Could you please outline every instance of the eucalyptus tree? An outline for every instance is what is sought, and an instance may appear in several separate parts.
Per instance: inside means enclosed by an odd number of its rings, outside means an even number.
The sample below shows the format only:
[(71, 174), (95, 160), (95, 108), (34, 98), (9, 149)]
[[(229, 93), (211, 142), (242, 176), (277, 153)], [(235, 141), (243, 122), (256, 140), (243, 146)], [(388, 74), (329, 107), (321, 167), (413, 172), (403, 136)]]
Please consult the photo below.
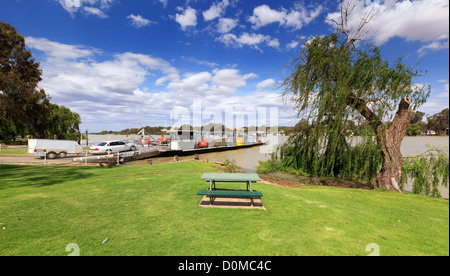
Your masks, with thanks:
[(45, 113), (48, 108), (49, 99), (44, 90), (37, 88), (37, 84), (41, 79), (41, 72), (39, 69), (39, 63), (32, 58), (32, 53), (25, 48), (25, 41), (23, 36), (16, 32), (15, 28), (8, 24), (0, 22), (0, 139), (7, 141), (14, 139), (17, 135), (23, 136), (27, 134), (42, 134), (44, 130)]
[(73, 113), (66, 107), (50, 103), (50, 98), (44, 90), (39, 88), (38, 85), (41, 80), (42, 71), (39, 68), (40, 64), (33, 59), (31, 51), (26, 48), (24, 37), (12, 26), (6, 23), (0, 22), (0, 139), (9, 142), (19, 136), (23, 137), (27, 135), (41, 138), (54, 137), (55, 134), (60, 138), (74, 138), (81, 122), (80, 117), (77, 113)]

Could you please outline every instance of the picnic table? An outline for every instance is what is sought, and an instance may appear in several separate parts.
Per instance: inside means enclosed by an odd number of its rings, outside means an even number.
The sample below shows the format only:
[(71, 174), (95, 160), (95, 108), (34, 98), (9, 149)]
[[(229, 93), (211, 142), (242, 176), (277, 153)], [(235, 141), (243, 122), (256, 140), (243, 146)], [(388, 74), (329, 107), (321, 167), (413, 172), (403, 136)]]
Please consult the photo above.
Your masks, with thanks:
[[(197, 195), (207, 195), (210, 199), (210, 204), (212, 204), (217, 196), (226, 197), (250, 197), (253, 206), (253, 197), (261, 197), (263, 193), (256, 191), (252, 191), (252, 182), (256, 182), (260, 180), (259, 176), (255, 173), (204, 173), (201, 177), (202, 180), (204, 180), (210, 184), (209, 190), (199, 190)], [(216, 182), (241, 182), (246, 183), (246, 190), (220, 190), (216, 189)]]

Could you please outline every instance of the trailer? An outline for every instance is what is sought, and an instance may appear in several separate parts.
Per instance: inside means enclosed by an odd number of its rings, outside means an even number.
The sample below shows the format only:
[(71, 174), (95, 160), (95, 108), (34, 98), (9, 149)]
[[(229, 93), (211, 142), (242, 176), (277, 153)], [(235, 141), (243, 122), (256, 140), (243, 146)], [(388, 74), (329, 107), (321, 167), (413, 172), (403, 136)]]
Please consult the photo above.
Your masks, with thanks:
[(28, 153), (34, 154), (35, 157), (45, 157), (49, 159), (53, 159), (58, 157), (63, 158), (70, 154), (79, 154), (83, 153), (83, 148), (79, 144), (74, 141), (70, 140), (43, 139), (28, 139)]

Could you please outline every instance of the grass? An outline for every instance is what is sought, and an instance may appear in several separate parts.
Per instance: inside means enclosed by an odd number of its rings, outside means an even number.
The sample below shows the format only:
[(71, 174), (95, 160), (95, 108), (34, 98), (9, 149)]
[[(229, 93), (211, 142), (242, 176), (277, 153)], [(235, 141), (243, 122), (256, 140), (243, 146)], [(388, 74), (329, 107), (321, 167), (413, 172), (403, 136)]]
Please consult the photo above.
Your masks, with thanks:
[(11, 148), (1, 145), (0, 148), (0, 157), (3, 156), (33, 156), (33, 155), (28, 153), (28, 148)]
[[(200, 162), (180, 162), (147, 166), (122, 166), (117, 168), (70, 166), (32, 166), (0, 165), (0, 255), (67, 255), (66, 246), (71, 243), (77, 243), (81, 255), (264, 255), (367, 255), (366, 246), (371, 243), (377, 243), (381, 255), (449, 255), (449, 201), (410, 194), (403, 194), (380, 190), (366, 190), (311, 186), (294, 189), (257, 183), (252, 188), (263, 193), (262, 201), (267, 210), (224, 209), (198, 207), (201, 197), (195, 194), (198, 190), (207, 188), (208, 184), (200, 179), (201, 173), (218, 171), (217, 165)], [(243, 184), (236, 184), (239, 189)]]

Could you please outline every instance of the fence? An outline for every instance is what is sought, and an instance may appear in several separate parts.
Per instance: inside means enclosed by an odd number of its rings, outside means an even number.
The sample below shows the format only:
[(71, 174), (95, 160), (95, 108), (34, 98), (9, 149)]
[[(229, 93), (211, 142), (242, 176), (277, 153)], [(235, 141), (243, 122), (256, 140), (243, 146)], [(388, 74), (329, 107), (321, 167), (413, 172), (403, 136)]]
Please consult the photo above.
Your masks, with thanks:
[(28, 153), (28, 147), (26, 146), (8, 146), (1, 144), (0, 145), (0, 157), (5, 157), (12, 156), (10, 157), (17, 156), (33, 156), (33, 155)]

